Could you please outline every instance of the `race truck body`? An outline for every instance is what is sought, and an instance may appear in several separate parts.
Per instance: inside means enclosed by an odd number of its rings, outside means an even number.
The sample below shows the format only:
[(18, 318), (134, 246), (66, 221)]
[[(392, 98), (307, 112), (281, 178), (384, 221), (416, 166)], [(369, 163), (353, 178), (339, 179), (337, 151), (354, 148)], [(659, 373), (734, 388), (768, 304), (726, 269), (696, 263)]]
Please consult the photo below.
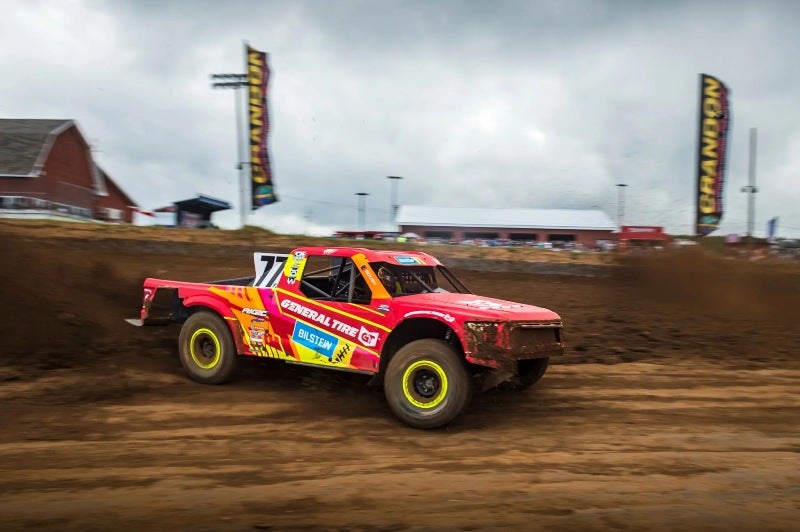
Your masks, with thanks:
[(345, 247), (301, 247), (288, 254), (254, 253), (255, 276), (208, 283), (183, 282), (146, 278), (140, 318), (128, 321), (136, 325), (182, 324), (178, 343), (181, 362), (191, 379), (213, 385), (232, 379), (240, 356), (267, 357), (293, 363), (371, 374), (382, 383), (389, 406), (402, 421), (414, 427), (431, 428), (447, 424), (460, 414), (478, 383), (485, 388), (507, 380), (522, 388), (535, 383), (544, 374), (551, 356), (563, 354), (562, 321), (558, 314), (545, 308), (474, 295), (434, 257), (417, 251), (382, 251)]

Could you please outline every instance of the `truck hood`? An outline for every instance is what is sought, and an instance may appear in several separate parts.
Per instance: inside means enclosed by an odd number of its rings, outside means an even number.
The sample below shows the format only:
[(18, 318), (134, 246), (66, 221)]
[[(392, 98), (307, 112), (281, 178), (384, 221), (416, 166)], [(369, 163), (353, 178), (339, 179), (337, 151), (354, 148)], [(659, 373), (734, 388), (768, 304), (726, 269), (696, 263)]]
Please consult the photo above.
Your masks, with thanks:
[(441, 317), (448, 321), (446, 316), (453, 318), (459, 318), (464, 321), (478, 321), (482, 320), (491, 321), (560, 321), (560, 315), (548, 309), (536, 306), (471, 294), (465, 294), (442, 292), (440, 293), (426, 293), (395, 297), (392, 304), (396, 313), (402, 318), (423, 317), (427, 314)]

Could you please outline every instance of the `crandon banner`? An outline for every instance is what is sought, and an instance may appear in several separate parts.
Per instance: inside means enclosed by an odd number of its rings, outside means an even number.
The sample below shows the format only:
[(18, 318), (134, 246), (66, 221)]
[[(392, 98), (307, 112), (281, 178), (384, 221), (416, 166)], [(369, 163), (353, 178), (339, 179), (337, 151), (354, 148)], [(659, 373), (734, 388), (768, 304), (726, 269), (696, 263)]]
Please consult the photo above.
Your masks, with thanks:
[(270, 73), (267, 63), (267, 54), (246, 46), (248, 89), (250, 162), (252, 191), (251, 209), (255, 210), (260, 207), (277, 201), (273, 186), (270, 164), (267, 147), (267, 141), (269, 130), (269, 121), (266, 97)]
[(698, 169), (696, 211), (696, 235), (705, 236), (717, 229), (723, 214), (723, 204), (724, 176), (727, 141), (727, 136), (730, 120), (730, 113), (727, 87), (717, 78), (704, 74), (700, 74), (700, 107), (698, 153)]

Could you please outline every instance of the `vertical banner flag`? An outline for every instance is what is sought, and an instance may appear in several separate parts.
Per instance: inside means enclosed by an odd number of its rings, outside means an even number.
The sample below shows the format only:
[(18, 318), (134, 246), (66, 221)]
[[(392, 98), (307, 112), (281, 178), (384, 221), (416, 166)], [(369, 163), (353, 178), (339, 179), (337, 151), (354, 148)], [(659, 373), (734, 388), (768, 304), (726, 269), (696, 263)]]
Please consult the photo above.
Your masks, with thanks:
[(776, 234), (778, 221), (778, 217), (774, 217), (768, 221), (767, 228), (768, 241), (773, 242)]
[(246, 46), (248, 90), (250, 166), (251, 170), (251, 209), (254, 210), (262, 206), (276, 202), (277, 198), (274, 193), (270, 163), (267, 147), (267, 142), (269, 130), (269, 120), (266, 97), (270, 73), (267, 63), (267, 54)]
[(704, 74), (700, 74), (700, 94), (698, 154), (696, 201), (696, 235), (705, 236), (717, 229), (723, 214), (723, 195), (725, 176), (725, 163), (728, 141), (727, 137), (730, 120), (730, 113), (727, 87), (717, 78)]

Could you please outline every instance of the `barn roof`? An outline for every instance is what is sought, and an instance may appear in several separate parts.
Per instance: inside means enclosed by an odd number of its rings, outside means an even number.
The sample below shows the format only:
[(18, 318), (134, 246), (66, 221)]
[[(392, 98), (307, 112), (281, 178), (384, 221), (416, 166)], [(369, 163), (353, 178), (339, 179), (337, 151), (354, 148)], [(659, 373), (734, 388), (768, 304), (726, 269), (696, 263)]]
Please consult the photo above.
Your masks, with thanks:
[(74, 124), (73, 120), (43, 119), (0, 119), (0, 175), (36, 175), (43, 164), (55, 137), (61, 132)]
[(124, 200), (129, 206), (138, 207), (138, 204), (133, 200), (128, 195), (102, 168), (97, 165), (95, 165), (96, 174), (101, 178), (97, 184), (96, 191), (99, 195), (109, 195), (108, 190), (110, 190), (118, 197)]
[(602, 210), (554, 209), (508, 209), (441, 207), (404, 205), (399, 208), (396, 221), (398, 225), (464, 227), (477, 227), (496, 228), (583, 230), (616, 230), (617, 226)]

